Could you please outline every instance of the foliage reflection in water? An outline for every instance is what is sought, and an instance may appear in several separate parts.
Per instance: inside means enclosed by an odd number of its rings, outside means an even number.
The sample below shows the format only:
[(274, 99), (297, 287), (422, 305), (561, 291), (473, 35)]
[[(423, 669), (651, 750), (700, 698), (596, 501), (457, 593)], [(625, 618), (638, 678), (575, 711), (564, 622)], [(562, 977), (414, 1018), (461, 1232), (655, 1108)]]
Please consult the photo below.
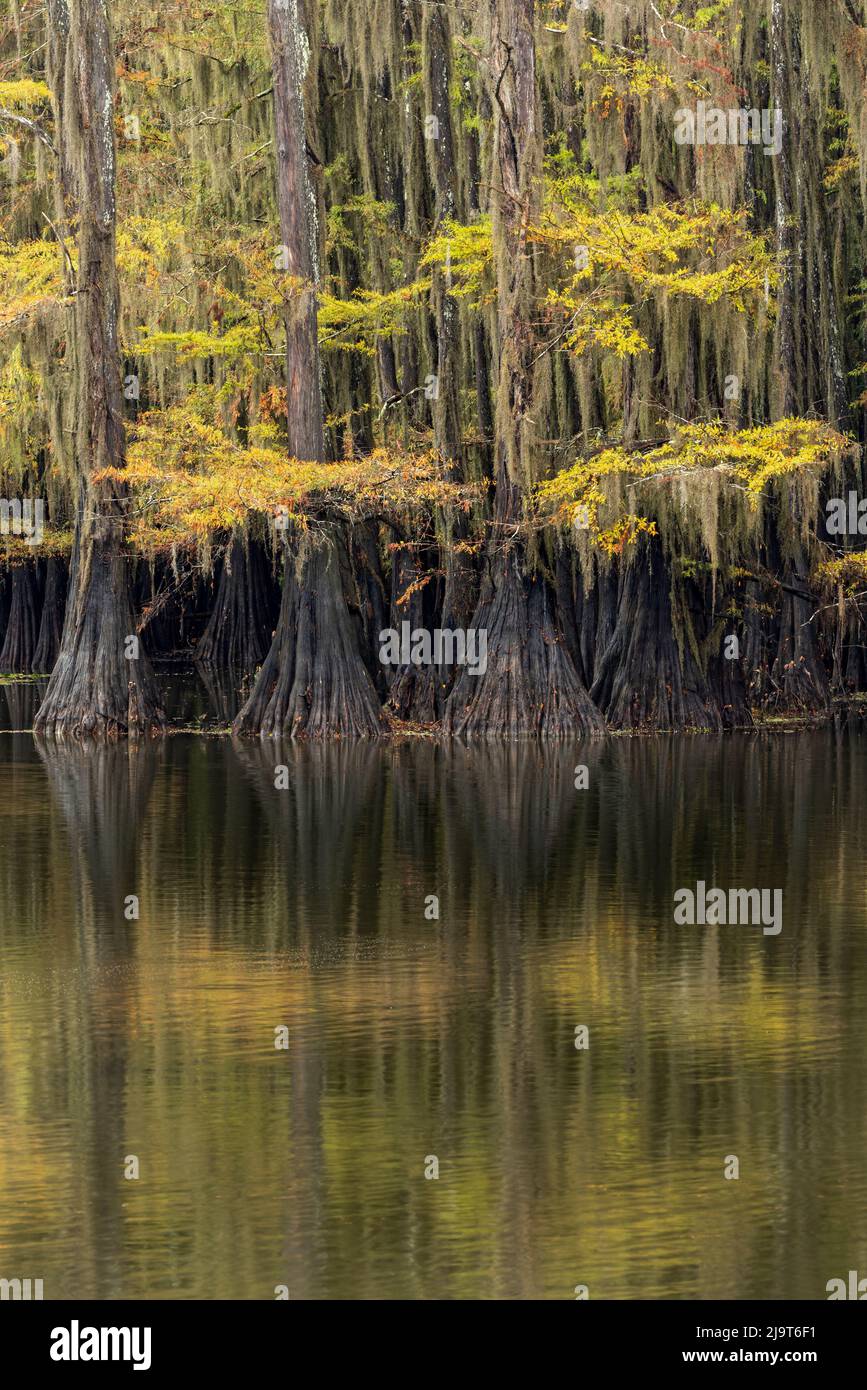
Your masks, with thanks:
[[(282, 1283), (293, 1297), (570, 1298), (580, 1282), (596, 1297), (824, 1298), (827, 1279), (867, 1264), (867, 1080), (863, 1060), (867, 997), (861, 829), (867, 818), (867, 736), (826, 731), (791, 737), (681, 738), (549, 746), (292, 746), (180, 735), (154, 745), (62, 749), (10, 733), (0, 735), (4, 797), (0, 806), (0, 1274), (43, 1277), (46, 1297), (271, 1298)], [(674, 925), (672, 893), (695, 880), (780, 886), (786, 908), (783, 933)], [(27, 692), (6, 690), (7, 722), (25, 728)], [(739, 1156), (740, 1179), (724, 1180), (725, 1156)], [(139, 1157), (140, 1179), (124, 1179), (126, 1156)], [(275, 764), (289, 768), (288, 790), (275, 790)], [(576, 764), (589, 767), (589, 788), (575, 790)], [(590, 1048), (575, 1050), (576, 1026), (589, 1028)], [(428, 1155), (439, 1157), (439, 1180), (424, 1178)], [(140, 900), (139, 920), (124, 920), (130, 894)], [(424, 916), (430, 894), (439, 897), (439, 920)], [(288, 1049), (274, 1048), (279, 1027), (288, 1028)]]

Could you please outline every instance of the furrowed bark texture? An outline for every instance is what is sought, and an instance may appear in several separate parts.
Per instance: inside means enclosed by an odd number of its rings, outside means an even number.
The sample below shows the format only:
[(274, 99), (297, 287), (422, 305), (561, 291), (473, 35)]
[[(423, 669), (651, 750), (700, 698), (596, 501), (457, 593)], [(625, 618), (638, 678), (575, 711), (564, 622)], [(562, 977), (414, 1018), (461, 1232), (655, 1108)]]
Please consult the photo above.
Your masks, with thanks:
[(648, 538), (640, 543), (637, 553), (621, 563), (614, 621), (604, 642), (598, 649), (591, 693), (612, 728), (640, 732), (695, 730), (719, 731), (752, 726), (747, 697), (741, 660), (725, 657), (723, 639), (733, 625), (719, 622), (706, 632), (711, 599), (689, 579), (676, 584), (657, 538)]
[(668, 572), (658, 545), (646, 545), (643, 553), (626, 565), (620, 581), (616, 624), (612, 635), (597, 663), (591, 694), (613, 728), (636, 731), (660, 731), (690, 728), (720, 731), (724, 721), (689, 646), (681, 653), (675, 637)]
[(257, 540), (236, 534), (230, 542), (222, 562), (214, 604), (205, 630), (195, 652), (195, 659), (202, 663), (251, 670), (261, 664), (268, 652), (274, 628), (275, 609), (275, 588), (265, 552)]
[[(363, 661), (342, 588), (340, 551), (343, 540), (336, 526), (327, 525), (320, 534), (305, 537), (295, 555), (287, 552), (280, 613), (272, 644), (253, 690), (233, 725), (237, 734), (322, 738), (339, 736), (374, 737), (381, 732), (381, 714), (375, 690)], [(286, 309), (286, 373), (289, 456), (302, 460), (321, 460), (325, 457), (317, 325), (317, 287), (319, 275), (317, 209), (307, 161), (304, 90), (310, 47), (297, 0), (268, 0), (267, 13), (273, 65), (275, 137), (277, 157), (277, 195), (281, 232), (292, 283)]]
[[(78, 415), (76, 445), (78, 501), (68, 601), (59, 656), (33, 728), (55, 737), (115, 737), (161, 731), (164, 722), (149, 661), (140, 649), (136, 660), (127, 658), (136, 648), (126, 640), (136, 632), (130, 598), (128, 565), (124, 549), (124, 493), (115, 481), (93, 481), (94, 473), (124, 466), (124, 439), (121, 361), (118, 341), (119, 295), (116, 264), (115, 151), (113, 86), (114, 58), (106, 0), (70, 0), (68, 37), (53, 34), (51, 51), (64, 68), (51, 74), (53, 87), (63, 84), (62, 117), (67, 127), (62, 146), (71, 152), (79, 226), (79, 261), (75, 314)], [(65, 7), (54, 5), (48, 19), (66, 12)]]
[(521, 519), (522, 497), (518, 479), (533, 480), (532, 397), (534, 359), (537, 349), (530, 327), (535, 284), (533, 253), (527, 234), (540, 208), (541, 140), (536, 85), (533, 0), (490, 0), (493, 100), (495, 115), (493, 187), (492, 191), (494, 248), (498, 282), (499, 382), (495, 429), (495, 501), (488, 565), (472, 627), (487, 633), (487, 671), (477, 676), (463, 670), (447, 702), (444, 725), (448, 732), (463, 736), (563, 735), (603, 730), (603, 720), (581, 683), (560, 631), (554, 594), (542, 577), (525, 574), (526, 554), (517, 534)]
[(64, 558), (50, 555), (47, 561), (44, 596), (38, 638), (30, 669), (35, 673), (45, 674), (53, 671), (60, 649), (67, 596), (68, 569)]
[(0, 673), (29, 673), (38, 641), (42, 600), (40, 577), (36, 561), (14, 566), (10, 574), (11, 601), (3, 644), (0, 650)]
[[(771, 13), (772, 88), (776, 105), (783, 111), (784, 133), (781, 151), (774, 161), (776, 238), (781, 264), (776, 352), (778, 368), (777, 410), (783, 417), (811, 411), (815, 403), (809, 382), (810, 329), (814, 309), (805, 288), (804, 210), (799, 205), (805, 174), (797, 174), (792, 166), (802, 122), (808, 120), (809, 108), (797, 115), (800, 93), (797, 78), (802, 62), (799, 30), (783, 0), (772, 0)], [(829, 681), (816, 649), (815, 626), (809, 623), (811, 603), (806, 591), (807, 569), (797, 546), (782, 567), (782, 603), (778, 625), (778, 645), (770, 677), (767, 703), (779, 712), (823, 712), (830, 704)], [(832, 370), (828, 408), (833, 414), (840, 408), (839, 391), (835, 389)], [(834, 358), (833, 340), (829, 342), (829, 360)]]
[(815, 632), (816, 624), (811, 622), (814, 612), (814, 602), (807, 588), (808, 579), (807, 566), (797, 552), (794, 561), (785, 567), (779, 619), (779, 638), (776, 655), (771, 671), (767, 705), (781, 712), (822, 713), (831, 705), (829, 677), (818, 653)]

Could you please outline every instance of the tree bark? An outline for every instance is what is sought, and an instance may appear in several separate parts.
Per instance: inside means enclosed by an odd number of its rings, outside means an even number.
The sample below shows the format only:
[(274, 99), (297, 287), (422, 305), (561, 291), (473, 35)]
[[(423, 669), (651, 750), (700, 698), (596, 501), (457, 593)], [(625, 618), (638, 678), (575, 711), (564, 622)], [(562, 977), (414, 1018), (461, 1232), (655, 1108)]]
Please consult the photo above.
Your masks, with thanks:
[(35, 673), (45, 674), (53, 671), (60, 649), (67, 596), (68, 570), (66, 562), (61, 556), (49, 556), (47, 561), (44, 596), (38, 638), (30, 669)]
[[(288, 553), (278, 627), (254, 688), (233, 725), (236, 734), (301, 737), (377, 736), (381, 731), (381, 713), (373, 685), (363, 661), (342, 588), (340, 554), (343, 539), (337, 527), (327, 523), (318, 534), (305, 534), (294, 556)], [(267, 15), (272, 56), (278, 205), (282, 238), (293, 283), (286, 307), (286, 371), (289, 455), (303, 461), (325, 459), (317, 325), (317, 290), (319, 275), (318, 220), (316, 202), (307, 164), (304, 86), (311, 46), (299, 10), (299, 0), (267, 0)]]
[(222, 561), (214, 604), (207, 625), (195, 651), (195, 660), (201, 663), (242, 669), (250, 672), (261, 664), (268, 652), (274, 629), (276, 613), (275, 591), (266, 554), (260, 542), (236, 532), (232, 537)]
[[(436, 227), (441, 230), (455, 216), (465, 219), (458, 179), (451, 96), (451, 28), (445, 6), (425, 6), (422, 31), (428, 111), (437, 118), (439, 139), (428, 143), (433, 165), (433, 176), (436, 199)], [(452, 482), (464, 482), (467, 473), (460, 404), (460, 326), (458, 306), (450, 291), (449, 271), (438, 270), (433, 277), (433, 299), (437, 338), (437, 393), (433, 410), (435, 446)], [(471, 624), (479, 593), (478, 575), (467, 554), (456, 548), (470, 536), (467, 516), (460, 511), (440, 518), (445, 542), (442, 564), (445, 577), (441, 611), (437, 625), (444, 630), (467, 629)], [(456, 675), (454, 667), (434, 666), (429, 672), (437, 714), (441, 715)]]
[(674, 631), (669, 572), (658, 541), (646, 541), (625, 564), (620, 577), (616, 623), (610, 640), (598, 660), (591, 694), (613, 728), (634, 731), (651, 732), (696, 729), (722, 731), (723, 718), (688, 642), (681, 652)]
[(41, 588), (37, 562), (31, 561), (12, 567), (10, 574), (11, 601), (5, 635), (0, 655), (0, 671), (7, 673), (30, 673), (39, 633), (41, 602)]
[(818, 653), (814, 631), (817, 625), (811, 622), (814, 610), (813, 601), (807, 589), (808, 568), (798, 546), (794, 560), (785, 567), (779, 622), (779, 638), (776, 655), (771, 671), (770, 689), (767, 704), (780, 713), (823, 713), (829, 710), (831, 702), (828, 674)]
[(560, 735), (602, 732), (603, 720), (580, 681), (560, 631), (553, 591), (541, 575), (527, 572), (525, 547), (517, 537), (522, 519), (522, 485), (533, 481), (533, 364), (536, 348), (531, 329), (536, 301), (534, 257), (527, 233), (539, 212), (542, 140), (537, 103), (533, 0), (490, 0), (490, 59), (495, 117), (492, 201), (494, 248), (498, 287), (499, 375), (495, 429), (495, 495), (493, 523), (485, 576), (472, 626), (487, 633), (487, 672), (478, 676), (463, 670), (449, 698), (443, 723), (450, 733), (468, 736)]
[[(63, 84), (62, 114), (66, 129), (62, 144), (70, 153), (79, 223), (79, 267), (75, 308), (78, 423), (76, 445), (78, 502), (68, 601), (59, 656), (33, 728), (51, 736), (112, 738), (161, 731), (165, 725), (149, 661), (138, 646), (130, 596), (128, 564), (124, 549), (124, 489), (113, 482), (92, 480), (99, 470), (123, 467), (125, 447), (122, 407), (121, 363), (118, 340), (119, 296), (115, 253), (116, 231), (114, 107), (114, 63), (107, 0), (70, 0), (68, 39), (49, 46), (63, 61), (63, 71), (51, 73), (53, 88)], [(66, 12), (63, 5), (52, 6), (49, 22)]]

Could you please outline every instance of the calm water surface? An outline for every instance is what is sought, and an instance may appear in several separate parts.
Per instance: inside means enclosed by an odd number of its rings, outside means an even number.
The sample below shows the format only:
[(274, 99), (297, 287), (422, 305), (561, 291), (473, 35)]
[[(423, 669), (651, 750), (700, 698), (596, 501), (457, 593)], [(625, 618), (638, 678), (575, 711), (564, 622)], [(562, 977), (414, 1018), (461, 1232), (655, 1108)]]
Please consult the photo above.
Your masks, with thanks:
[[(824, 731), (793, 736), (605, 741), (599, 746), (295, 748), (180, 734), (151, 747), (58, 751), (20, 733), (0, 732), (0, 1277), (43, 1277), (46, 1298), (271, 1298), (282, 1283), (294, 1298), (562, 1298), (584, 1283), (594, 1298), (824, 1298), (827, 1280), (867, 1266), (867, 849), (867, 734)], [(783, 889), (783, 931), (675, 926), (672, 894), (696, 883)], [(9, 730), (29, 727), (35, 688), (0, 688), (0, 718)], [(191, 718), (205, 700), (185, 689), (176, 695)], [(574, 789), (575, 764), (589, 766), (590, 789)], [(289, 790), (274, 789), (275, 763), (289, 767)], [(723, 1179), (726, 1156), (739, 1157), (740, 1180)], [(140, 897), (139, 921), (124, 920), (128, 895)], [(589, 1027), (590, 1049), (575, 1050), (576, 1025)], [(138, 1156), (140, 1179), (124, 1179), (126, 1156)], [(439, 921), (425, 919), (426, 897), (438, 895)], [(439, 1180), (423, 1176), (430, 1155), (439, 1158)], [(277, 1028), (288, 1028), (288, 1049), (274, 1048)]]

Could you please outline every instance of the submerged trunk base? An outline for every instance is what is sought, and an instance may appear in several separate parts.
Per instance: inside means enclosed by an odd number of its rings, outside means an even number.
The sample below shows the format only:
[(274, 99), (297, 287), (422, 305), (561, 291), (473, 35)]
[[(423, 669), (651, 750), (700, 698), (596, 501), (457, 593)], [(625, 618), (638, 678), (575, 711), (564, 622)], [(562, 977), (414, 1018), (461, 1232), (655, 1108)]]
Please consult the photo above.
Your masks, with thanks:
[(267, 656), (274, 625), (274, 587), (265, 553), (259, 542), (253, 539), (246, 542), (242, 536), (235, 536), (228, 547), (222, 563), (215, 601), (207, 626), (195, 652), (195, 660), (202, 663), (252, 670)]
[(676, 635), (672, 608), (671, 577), (658, 543), (649, 543), (627, 563), (620, 580), (616, 625), (597, 662), (591, 694), (613, 729), (643, 733), (691, 731), (721, 732), (739, 720), (748, 725), (750, 721), (744, 698), (738, 699), (735, 681), (726, 677), (726, 691), (714, 691), (692, 649), (687, 630), (691, 617), (683, 601), (678, 615), (681, 640)]
[(540, 578), (526, 579), (521, 572), (518, 553), (513, 547), (498, 563), (494, 578), (486, 582), (473, 625), (479, 633), (487, 633), (487, 670), (477, 675), (462, 671), (448, 700), (443, 725), (444, 733), (470, 738), (566, 737), (604, 733), (604, 722), (579, 679), (552, 614), (552, 604), (545, 582)]
[(149, 660), (139, 647), (129, 596), (124, 556), (103, 551), (95, 543), (84, 562), (86, 570), (77, 584), (74, 564), (60, 653), (34, 723), (34, 731), (48, 737), (73, 740), (134, 738), (164, 732), (165, 722)]
[(7, 673), (29, 673), (37, 645), (40, 625), (41, 589), (36, 563), (32, 562), (14, 567), (11, 573), (11, 602), (5, 637), (0, 652), (0, 671)]
[(31, 671), (40, 674), (50, 674), (56, 662), (61, 644), (67, 595), (67, 566), (63, 558), (51, 556), (47, 562), (44, 598), (38, 640), (31, 664)]
[(288, 562), (279, 620), (272, 644), (250, 696), (233, 723), (233, 733), (240, 736), (287, 737), (291, 739), (378, 738), (385, 729), (377, 695), (358, 648), (357, 636), (349, 615), (341, 585), (337, 540), (330, 536), (300, 560), (300, 573)]

